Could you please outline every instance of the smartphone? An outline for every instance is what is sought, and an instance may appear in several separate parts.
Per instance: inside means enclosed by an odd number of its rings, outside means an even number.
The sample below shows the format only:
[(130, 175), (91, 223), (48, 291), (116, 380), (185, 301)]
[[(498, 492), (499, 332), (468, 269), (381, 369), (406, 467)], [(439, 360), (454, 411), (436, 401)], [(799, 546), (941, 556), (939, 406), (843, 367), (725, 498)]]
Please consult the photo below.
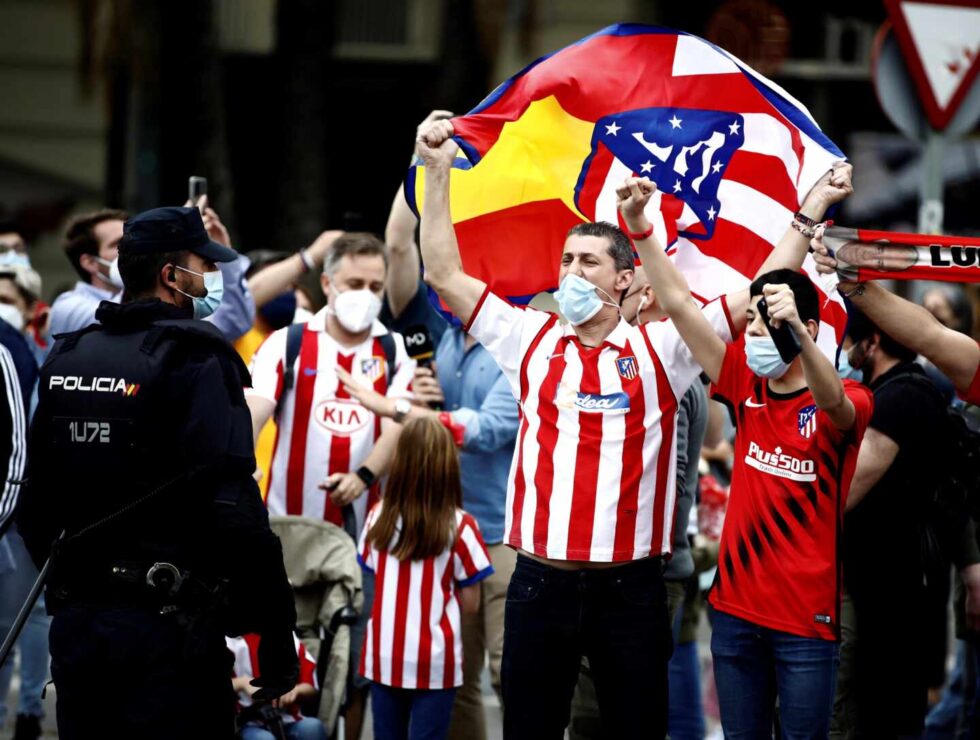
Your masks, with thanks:
[(207, 194), (207, 179), (199, 176), (190, 176), (188, 182), (188, 198), (194, 206), (201, 198)]
[(758, 310), (764, 321), (782, 360), (790, 364), (801, 351), (801, 346), (795, 331), (784, 320), (777, 329), (771, 325), (769, 317), (768, 306), (764, 297), (758, 301)]

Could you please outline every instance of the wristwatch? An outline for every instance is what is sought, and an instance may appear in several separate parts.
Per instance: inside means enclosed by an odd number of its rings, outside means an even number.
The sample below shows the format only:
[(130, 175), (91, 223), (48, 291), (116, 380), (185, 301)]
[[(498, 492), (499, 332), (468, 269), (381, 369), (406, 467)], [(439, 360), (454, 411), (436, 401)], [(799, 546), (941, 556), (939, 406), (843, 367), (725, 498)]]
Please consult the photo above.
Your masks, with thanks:
[(395, 400), (394, 407), (395, 412), (392, 418), (395, 422), (400, 423), (406, 418), (411, 411), (412, 406), (410, 400), (403, 398), (399, 398)]
[(361, 480), (364, 484), (366, 488), (371, 488), (377, 480), (377, 476), (367, 467), (362, 465), (354, 472)]

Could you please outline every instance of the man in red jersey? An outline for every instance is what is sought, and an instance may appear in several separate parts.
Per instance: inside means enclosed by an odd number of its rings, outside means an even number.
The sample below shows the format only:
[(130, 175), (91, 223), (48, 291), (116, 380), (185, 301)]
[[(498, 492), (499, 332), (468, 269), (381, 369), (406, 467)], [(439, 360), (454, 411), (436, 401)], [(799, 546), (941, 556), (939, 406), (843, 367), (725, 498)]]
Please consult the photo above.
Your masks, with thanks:
[[(775, 700), (778, 695), (783, 737), (824, 737), (828, 735), (838, 655), (840, 589), (839, 544), (843, 510), (858, 451), (873, 405), (870, 391), (853, 381), (842, 382), (833, 364), (818, 350), (819, 306), (816, 290), (807, 277), (793, 270), (777, 270), (761, 275), (751, 284), (745, 339), (727, 345), (701, 316), (683, 279), (653, 235), (635, 242), (644, 270), (659, 300), (715, 387), (716, 395), (730, 404), (736, 416), (736, 451), (730, 501), (720, 549), (718, 575), (709, 600), (714, 607), (712, 647), (723, 730), (730, 737), (768, 737), (772, 729)], [(649, 226), (642, 210), (657, 188), (646, 178), (630, 178), (617, 192), (620, 210), (630, 233), (646, 234)], [(764, 296), (773, 328), (788, 323), (800, 341), (801, 353), (787, 365), (780, 356), (758, 306)]]

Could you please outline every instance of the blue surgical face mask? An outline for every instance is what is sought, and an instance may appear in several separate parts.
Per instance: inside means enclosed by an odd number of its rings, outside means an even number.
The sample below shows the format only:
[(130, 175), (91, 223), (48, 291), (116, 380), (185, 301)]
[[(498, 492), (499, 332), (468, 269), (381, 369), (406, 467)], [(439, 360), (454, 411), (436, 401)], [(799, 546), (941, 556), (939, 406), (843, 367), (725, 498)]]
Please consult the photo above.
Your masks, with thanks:
[(746, 359), (748, 367), (757, 375), (771, 379), (777, 379), (787, 372), (789, 365), (783, 361), (773, 340), (768, 336), (753, 336), (745, 335), (745, 341)]
[(31, 267), (30, 257), (25, 253), (17, 251), (13, 249), (0, 253), (0, 266), (7, 266), (18, 265), (26, 267)]
[(220, 270), (203, 273), (196, 272), (177, 265), (177, 269), (202, 277), (206, 294), (202, 297), (194, 296), (178, 289), (177, 291), (192, 299), (193, 307), (193, 318), (198, 319), (203, 319), (213, 314), (220, 304), (223, 296), (223, 276)]
[(577, 326), (594, 317), (599, 311), (604, 303), (618, 309), (618, 305), (611, 301), (611, 297), (606, 294), (610, 301), (602, 301), (596, 292), (599, 288), (583, 278), (574, 274), (566, 274), (554, 296), (562, 314), (568, 319), (572, 326)]
[(839, 376), (843, 379), (850, 379), (859, 382), (863, 382), (863, 371), (858, 368), (854, 368), (851, 364), (849, 358), (849, 352), (841, 350), (837, 368)]

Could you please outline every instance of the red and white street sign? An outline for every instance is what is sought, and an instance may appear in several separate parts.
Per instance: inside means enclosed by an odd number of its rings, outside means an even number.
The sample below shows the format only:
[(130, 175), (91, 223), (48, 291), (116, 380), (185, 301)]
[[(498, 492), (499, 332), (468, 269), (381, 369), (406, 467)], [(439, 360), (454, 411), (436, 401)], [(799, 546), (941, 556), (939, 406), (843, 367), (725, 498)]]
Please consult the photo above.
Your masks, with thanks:
[(946, 127), (975, 81), (980, 70), (980, 0), (884, 0), (909, 71), (916, 84), (923, 107), (930, 124), (940, 132)]

